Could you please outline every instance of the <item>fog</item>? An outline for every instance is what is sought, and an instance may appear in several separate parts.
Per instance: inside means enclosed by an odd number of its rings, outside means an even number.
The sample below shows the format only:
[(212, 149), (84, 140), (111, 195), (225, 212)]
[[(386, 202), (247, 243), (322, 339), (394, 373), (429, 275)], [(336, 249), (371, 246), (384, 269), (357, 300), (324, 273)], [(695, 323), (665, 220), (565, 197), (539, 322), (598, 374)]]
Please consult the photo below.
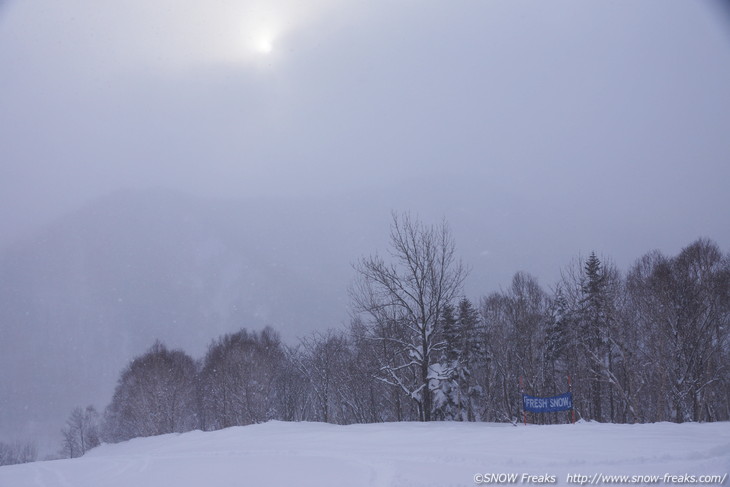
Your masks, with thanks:
[(729, 249), (730, 113), (730, 29), (721, 2), (649, 0), (642, 2), (521, 1), (399, 2), (190, 1), (66, 2), (0, 2), (0, 244), (2, 251), (0, 437), (37, 437), (50, 450), (71, 407), (92, 403), (103, 409), (121, 367), (158, 337), (199, 357), (218, 333), (272, 323), (290, 343), (311, 330), (346, 325), (351, 263), (361, 255), (385, 249), (391, 210), (416, 212), (428, 223), (448, 219), (462, 257), (472, 269), (465, 293), (476, 299), (507, 284), (514, 271), (532, 272), (548, 288), (571, 259), (595, 250), (625, 268), (650, 249), (674, 253), (698, 237), (709, 237)]

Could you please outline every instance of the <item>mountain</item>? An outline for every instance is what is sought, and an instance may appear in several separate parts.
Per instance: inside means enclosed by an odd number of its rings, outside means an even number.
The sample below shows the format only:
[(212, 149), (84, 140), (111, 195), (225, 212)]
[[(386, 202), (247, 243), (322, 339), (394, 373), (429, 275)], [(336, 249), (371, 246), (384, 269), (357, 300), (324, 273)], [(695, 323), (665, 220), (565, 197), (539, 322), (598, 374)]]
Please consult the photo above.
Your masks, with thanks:
[[(158, 339), (201, 359), (211, 340), (226, 332), (272, 325), (290, 343), (313, 330), (340, 326), (347, 321), (347, 287), (353, 275), (351, 264), (360, 254), (373, 250), (370, 225), (376, 220), (352, 219), (351, 208), (311, 200), (305, 204), (287, 201), (259, 200), (232, 201), (197, 198), (172, 191), (121, 191), (91, 203), (51, 225), (34, 238), (8, 249), (0, 257), (0, 437), (48, 437), (58, 443), (58, 432), (71, 409), (77, 405), (93, 404), (102, 409), (108, 402), (122, 367)], [(384, 209), (379, 234), (387, 233), (388, 213)]]

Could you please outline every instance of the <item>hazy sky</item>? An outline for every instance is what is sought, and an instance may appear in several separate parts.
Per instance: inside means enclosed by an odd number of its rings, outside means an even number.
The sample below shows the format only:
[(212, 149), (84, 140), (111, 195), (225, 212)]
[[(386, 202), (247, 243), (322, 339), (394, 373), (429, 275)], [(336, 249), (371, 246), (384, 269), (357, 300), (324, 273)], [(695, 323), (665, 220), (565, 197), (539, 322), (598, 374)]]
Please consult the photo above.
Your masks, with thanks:
[[(374, 222), (382, 220), (382, 237), (386, 237), (390, 209), (424, 212), (430, 222), (445, 215), (452, 225), (459, 253), (473, 270), (466, 291), (474, 299), (509, 283), (512, 273), (522, 270), (535, 274), (548, 289), (570, 259), (593, 250), (611, 257), (623, 270), (644, 253), (656, 248), (672, 256), (698, 237), (711, 237), (727, 252), (730, 245), (730, 9), (704, 0), (206, 0), (0, 0), (0, 249), (59, 216), (118, 189), (166, 188), (207, 197), (317, 198), (331, 207), (353, 208), (346, 241), (328, 242), (325, 266), (319, 238), (330, 229), (320, 222), (316, 236), (271, 243), (273, 250), (308, 263), (315, 271), (329, 270), (343, 282), (311, 286), (342, 293), (341, 314), (346, 316), (345, 283), (358, 252), (383, 251)], [(69, 404), (104, 401), (98, 397), (60, 401), (45, 430), (54, 445)], [(37, 378), (52, 360), (9, 384), (38, 386), (37, 397), (47, 397)], [(11, 397), (18, 412), (9, 426), (33, 428), (20, 398)], [(270, 227), (297, 226), (279, 214)], [(114, 381), (96, 377), (95, 384), (108, 392)]]
[(572, 1), (466, 0), (462, 1), (222, 0), (37, 1), (4, 0), (0, 12), (0, 245), (41, 222), (116, 188), (166, 187), (219, 196), (283, 195), (310, 196), (404, 183), (414, 176), (483, 182), (485, 194), (496, 189), (563, 212), (591, 210), (609, 226), (625, 218), (657, 225), (658, 239), (681, 232), (684, 245), (697, 236), (711, 236), (727, 249), (730, 166), (730, 36), (720, 12), (708, 2), (676, 0)]

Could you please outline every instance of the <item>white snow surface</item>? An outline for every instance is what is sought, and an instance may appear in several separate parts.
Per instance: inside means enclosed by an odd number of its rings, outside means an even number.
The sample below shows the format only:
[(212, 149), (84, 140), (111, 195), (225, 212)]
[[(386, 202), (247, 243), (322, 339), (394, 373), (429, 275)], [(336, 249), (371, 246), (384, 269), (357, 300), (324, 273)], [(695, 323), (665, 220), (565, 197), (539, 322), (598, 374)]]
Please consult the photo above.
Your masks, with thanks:
[[(523, 474), (554, 476), (556, 485), (568, 485), (568, 475), (693, 475), (726, 475), (730, 470), (730, 423), (621, 425), (589, 423), (548, 426), (445, 422), (441, 423), (392, 423), (341, 426), (317, 423), (271, 422), (211, 432), (193, 432), (135, 439), (124, 443), (102, 445), (78, 459), (39, 462), (0, 468), (0, 487), (90, 487), (295, 486), (300, 487), (355, 486), (476, 486), (475, 474), (519, 474), (516, 484), (535, 485), (521, 478)], [(657, 484), (672, 485), (662, 479)]]

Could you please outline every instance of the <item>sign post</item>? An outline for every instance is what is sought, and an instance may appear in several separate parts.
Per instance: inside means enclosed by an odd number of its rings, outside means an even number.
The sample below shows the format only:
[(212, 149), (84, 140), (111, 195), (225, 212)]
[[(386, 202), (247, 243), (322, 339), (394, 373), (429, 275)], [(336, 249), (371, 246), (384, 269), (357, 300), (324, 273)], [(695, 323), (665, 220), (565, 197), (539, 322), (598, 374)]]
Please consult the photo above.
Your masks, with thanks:
[[(567, 376), (568, 382), (568, 389), (572, 396), (572, 387), (571, 376), (569, 375)], [(575, 408), (571, 407), (572, 424), (575, 424)]]
[(524, 407), (524, 399), (525, 395), (524, 391), (523, 378), (524, 377), (520, 376), (520, 391), (523, 397), (523, 422), (525, 426), (527, 425), (527, 421), (526, 410)]

